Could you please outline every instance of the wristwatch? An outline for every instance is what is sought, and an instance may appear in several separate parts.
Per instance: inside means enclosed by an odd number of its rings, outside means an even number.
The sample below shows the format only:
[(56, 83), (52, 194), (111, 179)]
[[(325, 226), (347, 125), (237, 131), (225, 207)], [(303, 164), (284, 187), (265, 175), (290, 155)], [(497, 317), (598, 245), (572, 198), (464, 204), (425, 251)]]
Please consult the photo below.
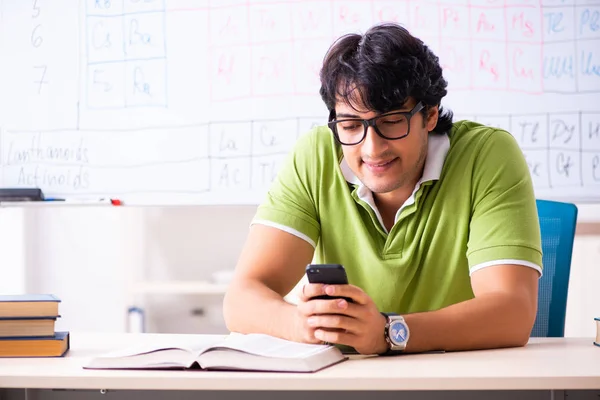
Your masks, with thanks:
[(392, 313), (382, 313), (386, 318), (386, 322), (384, 332), (385, 339), (388, 345), (388, 350), (385, 354), (390, 355), (402, 353), (405, 349), (409, 339), (410, 334), (408, 326), (402, 316)]

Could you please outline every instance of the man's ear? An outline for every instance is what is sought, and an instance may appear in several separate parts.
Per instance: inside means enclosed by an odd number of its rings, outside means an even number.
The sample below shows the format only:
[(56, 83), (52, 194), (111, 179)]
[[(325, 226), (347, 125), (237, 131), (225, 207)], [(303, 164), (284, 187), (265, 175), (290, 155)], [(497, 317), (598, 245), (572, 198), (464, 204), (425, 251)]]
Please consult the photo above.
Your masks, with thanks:
[(426, 127), (428, 132), (434, 131), (433, 130), (437, 124), (438, 119), (439, 115), (439, 106), (429, 107), (426, 123)]

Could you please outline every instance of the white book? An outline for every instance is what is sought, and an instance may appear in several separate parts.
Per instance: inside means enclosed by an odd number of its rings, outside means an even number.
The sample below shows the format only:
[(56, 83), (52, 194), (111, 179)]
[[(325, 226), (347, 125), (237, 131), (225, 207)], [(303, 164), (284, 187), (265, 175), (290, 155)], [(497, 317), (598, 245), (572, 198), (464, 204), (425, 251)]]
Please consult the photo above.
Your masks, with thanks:
[(340, 349), (331, 345), (307, 344), (290, 341), (263, 334), (249, 334), (245, 335), (236, 333), (223, 338), (204, 337), (200, 340), (198, 335), (190, 335), (186, 340), (184, 335), (180, 335), (179, 343), (154, 343), (149, 343), (108, 353), (92, 359), (88, 364), (84, 365), (84, 369), (184, 369), (295, 372), (314, 372), (348, 359)]

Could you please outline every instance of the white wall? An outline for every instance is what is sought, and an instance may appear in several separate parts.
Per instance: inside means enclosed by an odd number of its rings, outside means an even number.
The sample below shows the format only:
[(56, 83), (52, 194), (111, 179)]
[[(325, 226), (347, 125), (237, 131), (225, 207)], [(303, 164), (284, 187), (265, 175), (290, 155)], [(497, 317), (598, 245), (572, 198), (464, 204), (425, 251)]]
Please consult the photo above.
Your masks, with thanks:
[(596, 329), (593, 318), (600, 317), (600, 278), (600, 235), (588, 236), (577, 236), (574, 245), (571, 269), (565, 326), (565, 336), (585, 336), (592, 337), (596, 335)]
[(141, 264), (144, 251), (142, 210), (137, 208), (95, 207), (54, 207), (26, 208), (27, 288), (29, 292), (56, 294), (62, 301), (59, 308), (62, 317), (57, 321), (57, 329), (71, 330), (120, 331), (125, 330), (126, 314), (125, 306), (129, 303), (127, 288), (132, 275)]
[(18, 294), (27, 290), (26, 283), (25, 268), (26, 260), (25, 237), (25, 214), (23, 209), (0, 209), (0, 293), (7, 294)]
[[(156, 282), (210, 280), (214, 271), (233, 269), (244, 241), (255, 206), (203, 206), (199, 207), (115, 207), (100, 208), (82, 207), (56, 207), (21, 209), (0, 209), (4, 224), (0, 225), (0, 249), (4, 254), (1, 271), (0, 290), (4, 292), (24, 290), (31, 292), (50, 292), (62, 297), (60, 327), (74, 331), (122, 331), (126, 328), (126, 308), (133, 304), (145, 306), (149, 331), (171, 332), (225, 332), (221, 311), (222, 295), (188, 295), (158, 294), (133, 297), (129, 295), (130, 284), (138, 279)], [(591, 336), (595, 334), (593, 318), (600, 315), (600, 293), (597, 289), (600, 279), (600, 236), (581, 236), (576, 238), (573, 257), (565, 335), (570, 336)], [(585, 210), (586, 220), (600, 218), (600, 206), (587, 206)], [(193, 315), (194, 310), (201, 309), (203, 315)]]

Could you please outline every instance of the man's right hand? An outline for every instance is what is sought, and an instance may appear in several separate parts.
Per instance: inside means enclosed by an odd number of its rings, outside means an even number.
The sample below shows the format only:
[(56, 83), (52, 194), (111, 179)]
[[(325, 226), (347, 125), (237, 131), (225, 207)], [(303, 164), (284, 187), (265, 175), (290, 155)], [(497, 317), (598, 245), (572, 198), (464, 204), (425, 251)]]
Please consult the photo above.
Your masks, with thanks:
[(309, 283), (303, 286), (296, 309), (295, 328), (293, 334), (294, 340), (306, 343), (310, 343), (319, 344), (324, 341), (315, 336), (315, 329), (327, 330), (333, 332), (345, 332), (345, 330), (330, 328), (325, 328), (318, 326), (311, 326), (309, 323), (309, 318), (313, 318), (318, 315), (330, 315), (342, 317), (346, 313), (349, 305), (347, 301), (338, 298), (330, 299), (315, 299), (315, 297), (324, 295), (324, 284)]
[(316, 327), (311, 327), (308, 323), (308, 319), (312, 314), (311, 309), (308, 305), (308, 302), (317, 301), (327, 301), (325, 300), (312, 300), (313, 295), (308, 292), (315, 292), (314, 288), (315, 284), (308, 284), (303, 287), (301, 292), (298, 296), (298, 303), (295, 312), (296, 314), (294, 320), (295, 321), (294, 328), (292, 335), (294, 341), (306, 343), (319, 344), (323, 342), (316, 338), (314, 332), (315, 334)]

